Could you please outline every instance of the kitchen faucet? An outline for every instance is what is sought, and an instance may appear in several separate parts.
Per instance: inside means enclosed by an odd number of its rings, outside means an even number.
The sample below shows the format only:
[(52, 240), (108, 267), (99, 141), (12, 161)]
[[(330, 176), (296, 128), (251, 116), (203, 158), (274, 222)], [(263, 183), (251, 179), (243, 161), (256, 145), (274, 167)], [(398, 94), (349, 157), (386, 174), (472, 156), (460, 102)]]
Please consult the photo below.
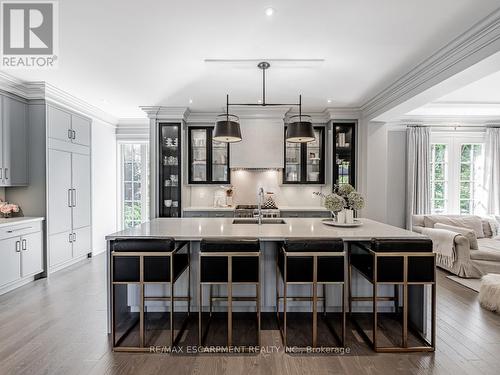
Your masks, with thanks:
[(262, 223), (262, 205), (264, 197), (264, 191), (263, 187), (261, 187), (259, 188), (258, 197), (258, 224), (261, 225)]

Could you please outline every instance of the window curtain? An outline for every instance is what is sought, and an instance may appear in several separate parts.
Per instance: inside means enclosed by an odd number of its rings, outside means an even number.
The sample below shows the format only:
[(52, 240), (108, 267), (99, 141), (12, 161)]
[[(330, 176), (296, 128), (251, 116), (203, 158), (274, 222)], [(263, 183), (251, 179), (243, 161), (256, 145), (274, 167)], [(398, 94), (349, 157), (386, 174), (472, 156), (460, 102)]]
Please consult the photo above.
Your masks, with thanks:
[(430, 163), (431, 159), (430, 127), (417, 126), (417, 127), (407, 127), (407, 154), (406, 209), (406, 225), (407, 229), (412, 229), (412, 215), (417, 214), (425, 214), (430, 213), (431, 207), (431, 167)]
[(500, 215), (500, 128), (487, 128), (486, 132), (485, 147), (485, 189), (487, 193), (487, 209), (489, 214)]

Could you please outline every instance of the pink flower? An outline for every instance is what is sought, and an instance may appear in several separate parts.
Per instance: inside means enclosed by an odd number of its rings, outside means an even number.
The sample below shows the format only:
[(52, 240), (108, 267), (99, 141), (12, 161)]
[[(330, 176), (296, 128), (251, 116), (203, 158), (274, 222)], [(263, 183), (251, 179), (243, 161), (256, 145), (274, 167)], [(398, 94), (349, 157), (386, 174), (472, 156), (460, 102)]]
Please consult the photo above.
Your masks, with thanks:
[(19, 206), (14, 204), (5, 203), (3, 202), (5, 204), (1, 204), (0, 207), (0, 213), (5, 214), (15, 213), (19, 212)]

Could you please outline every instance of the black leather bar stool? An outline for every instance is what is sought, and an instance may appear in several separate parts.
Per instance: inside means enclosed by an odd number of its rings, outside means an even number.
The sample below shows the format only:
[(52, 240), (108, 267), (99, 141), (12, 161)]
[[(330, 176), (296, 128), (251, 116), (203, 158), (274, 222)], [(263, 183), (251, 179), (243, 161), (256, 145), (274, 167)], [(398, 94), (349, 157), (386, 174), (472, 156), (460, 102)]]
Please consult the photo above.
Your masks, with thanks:
[[(435, 347), (436, 323), (436, 290), (435, 257), (431, 240), (426, 238), (418, 239), (381, 239), (373, 238), (369, 243), (351, 243), (349, 249), (349, 309), (351, 317), (359, 332), (376, 352), (399, 352), (434, 351)], [(431, 285), (431, 338), (430, 343), (421, 329), (409, 326), (409, 288), (416, 286), (428, 286)], [(392, 301), (394, 305), (394, 313), (399, 316), (400, 302), (402, 303), (401, 345), (383, 346), (379, 344), (378, 333), (379, 325), (377, 304), (383, 301)], [(371, 340), (367, 335), (352, 312), (352, 301), (371, 301), (373, 306), (371, 327), (372, 335)], [(352, 296), (352, 274), (353, 268), (361, 275), (372, 284), (372, 296)], [(394, 296), (378, 296), (378, 285), (394, 285)], [(423, 345), (410, 345), (408, 338), (409, 328)], [(402, 302), (399, 297), (399, 288), (402, 288)], [(418, 308), (422, 307), (423, 301), (418, 301)], [(421, 299), (426, 295), (422, 292)]]
[[(323, 301), (323, 312), (326, 317), (326, 285), (340, 285), (342, 292), (342, 332), (340, 338), (328, 322), (326, 322), (332, 334), (344, 345), (346, 328), (345, 305), (345, 260), (344, 244), (342, 239), (308, 239), (297, 239), (285, 241), (283, 245), (277, 252), (276, 267), (276, 313), (285, 348), (288, 348), (287, 341), (287, 301), (291, 300), (312, 302), (312, 348), (317, 346), (317, 307), (318, 301)], [(289, 296), (287, 290), (289, 285), (312, 285), (312, 297), (299, 297)], [(281, 324), (279, 317), (281, 300), (283, 300), (283, 324)], [(280, 296), (279, 282), (280, 278), (283, 282), (283, 297)], [(323, 287), (322, 296), (318, 296), (318, 284)], [(294, 347), (294, 350), (306, 349)]]
[[(190, 312), (190, 247), (189, 242), (176, 243), (173, 239), (125, 239), (112, 241), (111, 245), (112, 311), (112, 327), (113, 349), (117, 351), (149, 351), (149, 345), (146, 349), (146, 301), (165, 301), (169, 303), (169, 318), (170, 340), (162, 345), (175, 345), (186, 327), (187, 317), (183, 322), (181, 330), (174, 338), (174, 306), (176, 301), (187, 301), (187, 316)], [(169, 296), (145, 296), (145, 286), (153, 284), (168, 284), (170, 291)], [(187, 296), (175, 296), (174, 291), (175, 282), (187, 271), (188, 281)], [(138, 340), (131, 340), (127, 337), (139, 324)], [(134, 286), (138, 288), (139, 296), (138, 304), (134, 299), (129, 290)], [(139, 306), (139, 312), (133, 312), (133, 306)], [(127, 341), (133, 341), (133, 344), (126, 344)], [(127, 328), (121, 327), (128, 324)], [(120, 290), (119, 287), (126, 288)], [(120, 333), (120, 337), (115, 337)]]
[[(258, 239), (229, 239), (202, 239), (200, 246), (200, 256), (199, 260), (200, 268), (199, 291), (199, 346), (203, 345), (206, 332), (202, 328), (203, 299), (202, 295), (203, 285), (210, 285), (210, 293), (209, 300), (211, 317), (213, 300), (227, 300), (227, 346), (233, 346), (233, 325), (232, 321), (233, 301), (255, 301), (257, 317), (257, 343), (260, 347), (260, 243)], [(255, 297), (243, 297), (233, 296), (233, 288), (234, 284), (245, 285), (255, 285), (256, 289)], [(212, 289), (213, 285), (227, 285), (227, 296), (212, 296)]]

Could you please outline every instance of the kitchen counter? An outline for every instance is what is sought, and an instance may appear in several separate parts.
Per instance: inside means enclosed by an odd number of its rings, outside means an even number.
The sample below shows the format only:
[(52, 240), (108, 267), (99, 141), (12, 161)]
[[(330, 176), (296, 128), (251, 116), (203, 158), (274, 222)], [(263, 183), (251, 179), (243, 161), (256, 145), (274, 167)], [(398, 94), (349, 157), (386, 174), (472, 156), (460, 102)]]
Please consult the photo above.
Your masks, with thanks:
[[(262, 297), (262, 311), (274, 311), (276, 305), (275, 294), (275, 258), (281, 241), (293, 238), (341, 238), (345, 241), (368, 240), (374, 237), (419, 238), (425, 237), (416, 233), (368, 219), (361, 218), (363, 226), (352, 228), (341, 228), (324, 225), (321, 218), (285, 218), (285, 224), (233, 224), (233, 218), (211, 218), (157, 218), (136, 227), (111, 234), (105, 237), (108, 243), (108, 261), (111, 259), (110, 242), (117, 239), (151, 239), (172, 238), (179, 240), (190, 241), (191, 257), (191, 281), (192, 311), (198, 311), (197, 300), (198, 290), (197, 286), (199, 269), (198, 261), (200, 240), (204, 238), (259, 238), (261, 242), (262, 260), (260, 265), (261, 269)], [(340, 289), (331, 287), (327, 290), (328, 304), (329, 308), (340, 310), (342, 295)], [(353, 278), (353, 284), (358, 292), (369, 295), (371, 288), (365, 281), (359, 279), (359, 275), (355, 274)], [(110, 330), (111, 318), (111, 299), (110, 268), (108, 263), (108, 330)], [(290, 293), (297, 295), (307, 294), (309, 289), (301, 286), (290, 286)], [(307, 305), (298, 303), (290, 302), (289, 307), (290, 311), (307, 311)], [(244, 311), (253, 311), (254, 305), (243, 303), (234, 308)], [(176, 288), (184, 291), (187, 286), (187, 279), (182, 279), (176, 284)], [(379, 310), (392, 308), (392, 302), (380, 302)], [(150, 286), (150, 293), (164, 293), (160, 286)], [(380, 289), (380, 293), (391, 293), (393, 286), (385, 286)], [(134, 305), (139, 297), (131, 295), (127, 305)], [(368, 309), (365, 302), (360, 302), (358, 307)], [(186, 307), (181, 300), (179, 304), (181, 309)], [(156, 306), (151, 308), (165, 308)]]
[(39, 221), (43, 221), (45, 217), (13, 217), (11, 218), (0, 218), (0, 227), (5, 227), (15, 225), (22, 224)]
[(322, 219), (314, 218), (284, 218), (286, 224), (232, 224), (234, 218), (158, 218), (132, 228), (111, 234), (106, 236), (106, 240), (112, 240), (120, 238), (173, 238), (177, 240), (183, 240), (198, 241), (204, 238), (231, 237), (236, 238), (258, 238), (264, 241), (281, 241), (288, 238), (326, 238), (339, 237), (345, 240), (368, 240), (374, 237), (418, 238), (423, 236), (416, 233), (368, 219), (360, 219), (363, 223), (361, 227), (349, 228), (343, 228), (328, 226), (322, 223)]

